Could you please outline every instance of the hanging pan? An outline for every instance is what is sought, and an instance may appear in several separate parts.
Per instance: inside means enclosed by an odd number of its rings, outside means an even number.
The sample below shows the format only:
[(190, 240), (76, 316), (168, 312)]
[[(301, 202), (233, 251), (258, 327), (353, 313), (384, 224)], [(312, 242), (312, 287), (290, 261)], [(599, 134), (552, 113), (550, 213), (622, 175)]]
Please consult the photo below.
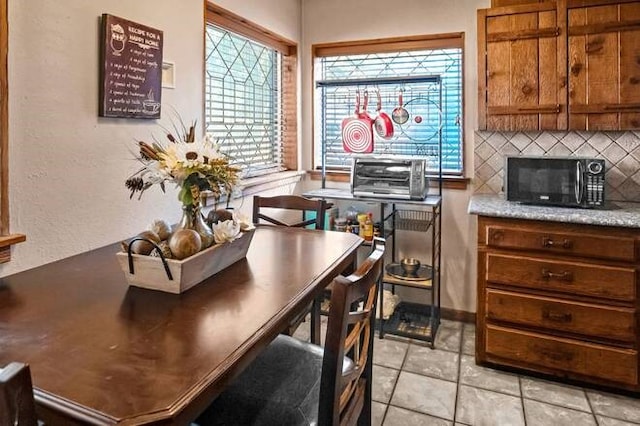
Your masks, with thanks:
[(402, 90), (400, 90), (398, 101), (399, 105), (392, 112), (392, 120), (399, 125), (405, 124), (409, 120), (409, 115), (408, 111), (404, 108), (403, 101), (403, 97)]
[(343, 119), (342, 124), (342, 138), (344, 151), (348, 153), (369, 153), (373, 152), (373, 121), (366, 111), (368, 100), (368, 96), (365, 91), (364, 107), (364, 111), (360, 111), (360, 93), (358, 89), (356, 93), (356, 99), (355, 116)]
[(385, 139), (389, 139), (393, 136), (394, 132), (394, 128), (392, 120), (390, 116), (382, 111), (382, 103), (380, 94), (380, 90), (376, 90), (377, 98), (377, 115), (374, 122), (374, 127), (376, 132), (381, 138)]

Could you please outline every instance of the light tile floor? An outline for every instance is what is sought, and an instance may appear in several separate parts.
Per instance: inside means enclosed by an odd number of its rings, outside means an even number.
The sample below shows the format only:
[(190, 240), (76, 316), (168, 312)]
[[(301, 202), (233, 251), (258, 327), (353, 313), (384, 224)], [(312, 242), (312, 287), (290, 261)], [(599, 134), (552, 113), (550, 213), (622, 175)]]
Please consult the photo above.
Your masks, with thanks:
[[(640, 425), (640, 399), (631, 398), (477, 366), (474, 359), (475, 339), (475, 325), (443, 320), (433, 350), (422, 342), (399, 338), (389, 335), (374, 341), (373, 426), (417, 425), (424, 426), (452, 426), (456, 425), (487, 426), (623, 426)], [(296, 336), (308, 341), (308, 321), (297, 330)], [(327, 324), (322, 322), (323, 335)]]

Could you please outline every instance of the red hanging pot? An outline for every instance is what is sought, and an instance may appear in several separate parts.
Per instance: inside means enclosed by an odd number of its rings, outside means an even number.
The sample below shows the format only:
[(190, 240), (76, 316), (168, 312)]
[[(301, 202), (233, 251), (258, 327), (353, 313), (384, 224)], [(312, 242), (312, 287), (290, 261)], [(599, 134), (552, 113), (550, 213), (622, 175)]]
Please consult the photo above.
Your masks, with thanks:
[(389, 139), (393, 136), (394, 132), (394, 128), (392, 120), (390, 116), (381, 110), (382, 106), (381, 98), (379, 90), (377, 90), (377, 115), (374, 122), (374, 127), (376, 132), (381, 138), (385, 139)]
[(369, 153), (373, 152), (373, 120), (366, 111), (368, 100), (368, 96), (365, 91), (364, 107), (364, 111), (360, 112), (360, 94), (358, 90), (356, 93), (356, 100), (355, 117), (351, 117), (345, 118), (342, 122), (342, 138), (344, 151), (348, 153)]

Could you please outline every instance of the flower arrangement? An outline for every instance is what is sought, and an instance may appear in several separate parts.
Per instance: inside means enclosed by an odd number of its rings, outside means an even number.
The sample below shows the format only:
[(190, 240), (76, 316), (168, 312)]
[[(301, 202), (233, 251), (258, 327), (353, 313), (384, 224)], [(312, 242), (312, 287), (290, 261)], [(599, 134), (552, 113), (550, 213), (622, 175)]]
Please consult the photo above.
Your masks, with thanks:
[[(238, 182), (240, 169), (230, 164), (228, 159), (220, 150), (218, 145), (208, 136), (200, 140), (195, 138), (195, 122), (187, 129), (180, 118), (179, 126), (173, 125), (174, 129), (183, 129), (173, 133), (163, 128), (167, 140), (150, 142), (138, 141), (139, 154), (135, 157), (143, 166), (126, 180), (125, 185), (131, 192), (130, 199), (138, 192), (140, 197), (149, 187), (158, 184), (164, 193), (166, 182), (173, 182), (180, 189), (178, 197), (182, 204), (182, 217), (179, 223), (172, 225), (162, 219), (155, 219), (148, 228), (131, 239), (123, 242), (119, 258), (130, 284), (179, 293), (223, 269), (246, 255), (253, 233), (253, 225), (246, 216), (223, 209), (211, 211), (206, 220), (201, 212), (200, 193), (205, 190), (211, 191), (218, 200), (224, 194), (229, 194)], [(182, 263), (172, 263), (171, 267), (180, 271), (184, 268), (193, 267), (197, 272), (189, 274), (176, 273), (177, 280), (171, 275), (167, 260), (186, 261)], [(143, 265), (141, 273), (134, 275), (132, 266), (136, 261)], [(155, 260), (149, 260), (149, 256), (162, 258), (163, 268)], [(236, 240), (240, 240), (231, 250), (224, 247)], [(207, 251), (199, 257), (191, 257), (198, 253)]]
[(229, 164), (229, 160), (224, 154), (220, 152), (218, 144), (208, 135), (202, 139), (196, 141), (195, 132), (195, 121), (187, 130), (181, 119), (182, 135), (176, 137), (172, 132), (165, 129), (166, 141), (156, 141), (149, 143), (138, 141), (139, 151), (138, 159), (144, 166), (126, 180), (125, 185), (131, 192), (130, 199), (137, 192), (140, 198), (144, 192), (153, 185), (158, 184), (164, 193), (166, 182), (174, 182), (180, 189), (178, 197), (184, 206), (192, 208), (199, 205), (201, 191), (207, 190), (212, 192), (216, 199), (225, 194), (229, 194), (238, 181), (240, 169)]

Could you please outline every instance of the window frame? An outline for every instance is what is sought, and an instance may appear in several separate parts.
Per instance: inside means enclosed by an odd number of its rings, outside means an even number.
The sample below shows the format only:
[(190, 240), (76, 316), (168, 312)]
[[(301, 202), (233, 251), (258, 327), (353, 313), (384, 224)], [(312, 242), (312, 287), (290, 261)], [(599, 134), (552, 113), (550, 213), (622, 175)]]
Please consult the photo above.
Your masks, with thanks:
[[(320, 179), (321, 172), (317, 169), (322, 166), (316, 163), (315, 152), (316, 144), (322, 142), (316, 141), (315, 86), (315, 73), (316, 59), (329, 56), (387, 53), (402, 51), (412, 51), (433, 49), (458, 48), (462, 49), (461, 70), (461, 100), (462, 122), (460, 137), (460, 150), (462, 158), (462, 165), (460, 175), (450, 176), (443, 176), (443, 181), (452, 183), (444, 186), (459, 189), (464, 189), (468, 180), (465, 176), (466, 167), (465, 142), (465, 131), (464, 124), (466, 112), (465, 103), (464, 77), (465, 73), (465, 32), (446, 33), (385, 38), (313, 44), (311, 48), (311, 76), (312, 88), (311, 112), (312, 116), (311, 129), (312, 140), (311, 151), (311, 179)], [(349, 171), (326, 170), (327, 180), (345, 182), (349, 180)]]
[(22, 242), (26, 240), (25, 234), (10, 234), (9, 199), (9, 188), (8, 184), (9, 170), (9, 158), (8, 153), (9, 139), (8, 128), (9, 114), (8, 53), (8, 0), (0, 0), (0, 118), (0, 263), (4, 263), (10, 261), (11, 257), (10, 245)]
[[(297, 170), (298, 166), (297, 156), (298, 158), (297, 133), (298, 129), (297, 116), (297, 86), (298, 48), (297, 43), (278, 35), (263, 27), (210, 2), (205, 1), (205, 19), (203, 33), (204, 40), (203, 49), (203, 59), (205, 55), (206, 43), (206, 24), (212, 24), (229, 31), (233, 32), (277, 50), (282, 56), (282, 71), (281, 82), (282, 86), (281, 101), (282, 107), (281, 116), (283, 121), (282, 128), (282, 166), (287, 170)], [(203, 97), (205, 92), (206, 78), (206, 63), (203, 63)], [(203, 104), (203, 123), (205, 113)]]

